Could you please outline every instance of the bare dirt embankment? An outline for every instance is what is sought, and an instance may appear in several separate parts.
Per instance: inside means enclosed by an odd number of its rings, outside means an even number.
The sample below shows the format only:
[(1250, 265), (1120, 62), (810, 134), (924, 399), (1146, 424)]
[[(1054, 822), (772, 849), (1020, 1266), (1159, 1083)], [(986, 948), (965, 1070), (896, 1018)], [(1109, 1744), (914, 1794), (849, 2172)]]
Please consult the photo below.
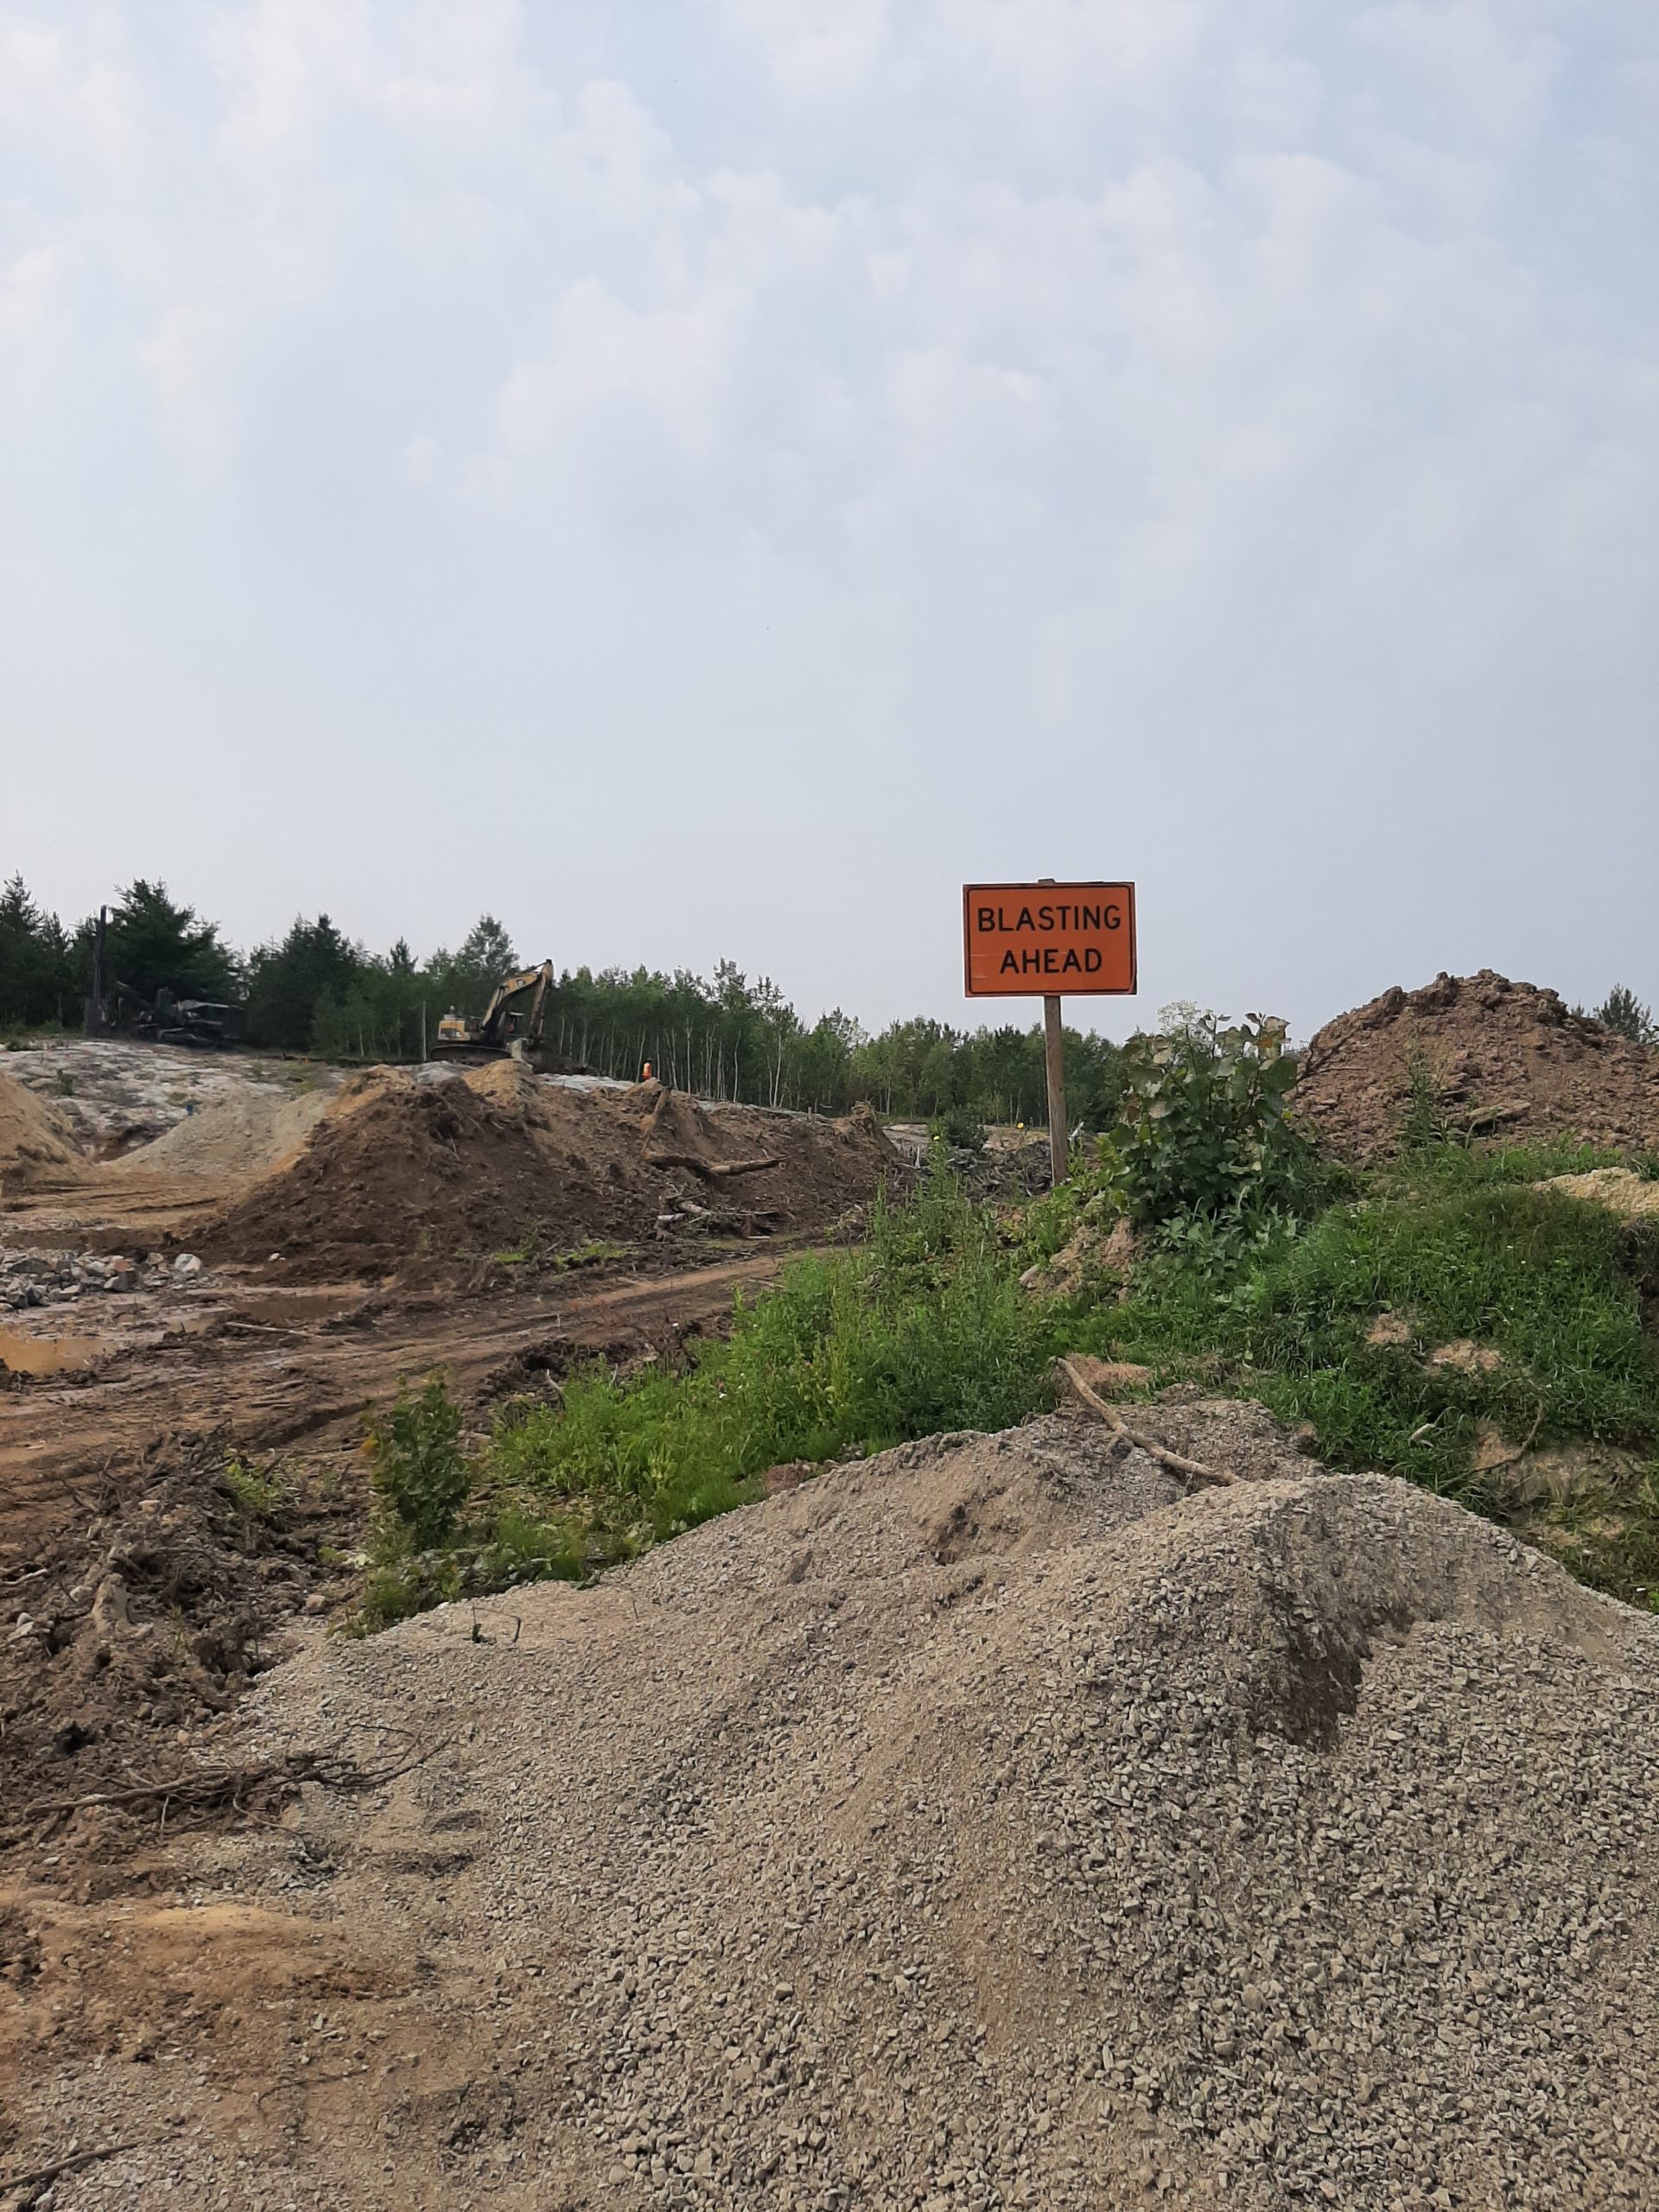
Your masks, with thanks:
[(1068, 1417), (907, 1446), (713, 1523), (583, 1592), (545, 1588), (428, 1616), (364, 1645), (319, 1647), (264, 1683), (217, 1751), (253, 1764), (298, 1753), (400, 1772), (364, 1795), (312, 1784), (278, 1827), (178, 1844), (170, 1897), (99, 1905), (26, 1890), (13, 1910), (0, 2031), (16, 2100), (6, 2170), (43, 2164), (67, 2145), (135, 2144), (59, 2196), (60, 2211), (165, 2195), (184, 2212), (224, 2202), (728, 2209), (1024, 2205), (1120, 2212), (1153, 2202), (1259, 2211), (1649, 2202), (1658, 2190), (1659, 1624), (1592, 1596), (1491, 1527), (1402, 1484), (1310, 1469), (1254, 1408), (1206, 1410), (1205, 1454), (1244, 1478), (1192, 1497), (1154, 1460)]
[(1452, 1127), (1514, 1141), (1563, 1135), (1624, 1151), (1659, 1146), (1659, 1052), (1645, 1048), (1568, 1009), (1557, 994), (1484, 970), (1467, 979), (1443, 974), (1419, 990), (1392, 989), (1319, 1030), (1303, 1057), (1294, 1102), (1302, 1116), (1338, 1154), (1364, 1163), (1395, 1148), (1417, 1077)]

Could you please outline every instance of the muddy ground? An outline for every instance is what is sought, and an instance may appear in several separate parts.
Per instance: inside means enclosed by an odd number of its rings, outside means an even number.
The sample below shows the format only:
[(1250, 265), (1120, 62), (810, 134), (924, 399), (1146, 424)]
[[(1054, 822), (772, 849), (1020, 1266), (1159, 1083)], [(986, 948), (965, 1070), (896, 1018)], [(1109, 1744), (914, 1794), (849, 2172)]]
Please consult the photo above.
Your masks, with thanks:
[[(368, 1499), (361, 1445), (367, 1414), (407, 1379), (441, 1370), (476, 1427), (506, 1397), (542, 1395), (573, 1366), (601, 1357), (620, 1369), (681, 1357), (687, 1342), (726, 1326), (736, 1293), (770, 1281), (793, 1251), (853, 1230), (885, 1153), (878, 1133), (629, 1093), (628, 1100), (540, 1084), (515, 1067), (340, 1078), (302, 1065), (137, 1046), (70, 1044), (0, 1062), (0, 1096), (14, 1143), (0, 1166), (0, 1846), (79, 1894), (121, 1882), (156, 1814), (149, 1801), (63, 1811), (69, 1800), (129, 1796), (180, 1764), (307, 1625), (324, 1628), (352, 1609)], [(237, 1809), (178, 1805), (174, 1822)]]

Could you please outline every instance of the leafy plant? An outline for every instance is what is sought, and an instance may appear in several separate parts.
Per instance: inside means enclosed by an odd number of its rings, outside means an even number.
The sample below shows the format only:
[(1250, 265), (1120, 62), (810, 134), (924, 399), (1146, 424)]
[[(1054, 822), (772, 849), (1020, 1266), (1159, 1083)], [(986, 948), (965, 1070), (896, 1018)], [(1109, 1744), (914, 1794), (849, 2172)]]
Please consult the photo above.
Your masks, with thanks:
[(1215, 1015), (1191, 1014), (1173, 1033), (1133, 1038), (1124, 1050), (1125, 1089), (1121, 1121), (1101, 1142), (1101, 1157), (1135, 1219), (1154, 1224), (1182, 1213), (1216, 1213), (1259, 1205), (1302, 1204), (1319, 1179), (1313, 1147), (1287, 1116), (1287, 1102), (1297, 1073), (1296, 1061), (1285, 1049), (1285, 1024), (1258, 1016), (1224, 1028)]
[(936, 1124), (938, 1132), (946, 1144), (953, 1147), (977, 1152), (983, 1148), (987, 1134), (984, 1123), (972, 1108), (961, 1104), (954, 1104), (946, 1108)]
[(443, 1376), (434, 1374), (416, 1394), (402, 1385), (393, 1407), (371, 1420), (367, 1442), (373, 1484), (411, 1543), (423, 1549), (442, 1545), (450, 1535), (472, 1487), (473, 1471), (461, 1447), (461, 1414), (450, 1397)]
[(277, 1462), (261, 1471), (234, 1455), (227, 1460), (220, 1476), (225, 1486), (243, 1513), (251, 1518), (270, 1518), (283, 1504), (288, 1493)]

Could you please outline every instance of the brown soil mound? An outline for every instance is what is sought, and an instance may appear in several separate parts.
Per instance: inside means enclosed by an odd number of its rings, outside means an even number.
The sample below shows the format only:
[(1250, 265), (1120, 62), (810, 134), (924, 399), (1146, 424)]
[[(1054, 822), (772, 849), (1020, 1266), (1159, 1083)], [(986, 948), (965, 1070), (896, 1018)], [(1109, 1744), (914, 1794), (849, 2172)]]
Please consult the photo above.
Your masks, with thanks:
[(437, 1271), (531, 1242), (552, 1255), (602, 1237), (630, 1241), (654, 1234), (662, 1220), (718, 1220), (760, 1231), (799, 1231), (823, 1226), (871, 1196), (897, 1161), (879, 1129), (855, 1121), (834, 1123), (742, 1108), (703, 1109), (647, 1085), (626, 1093), (577, 1090), (544, 1083), (510, 1061), (431, 1081), (384, 1071), (358, 1077), (331, 1103), (301, 1149), (268, 1173), (196, 1246), (213, 1258), (272, 1264), (296, 1278)]
[(77, 1179), (84, 1166), (67, 1123), (26, 1086), (7, 1076), (0, 1074), (0, 1194)]
[(1431, 984), (1409, 993), (1398, 987), (1322, 1027), (1307, 1049), (1294, 1096), (1296, 1107), (1337, 1154), (1363, 1163), (1396, 1147), (1415, 1069), (1422, 1068), (1435, 1089), (1440, 1110), (1452, 1126), (1512, 1141), (1569, 1135), (1597, 1145), (1628, 1149), (1659, 1145), (1659, 1055), (1567, 1009), (1557, 994), (1483, 970), (1470, 979), (1442, 974)]
[[(222, 1947), (218, 1977), (94, 1952), (20, 2000), (20, 2168), (73, 2141), (123, 2145), (96, 2200), (203, 2212), (226, 2201), (637, 2209), (1123, 2212), (1155, 2203), (1217, 2212), (1651, 2204), (1658, 2200), (1659, 1624), (1594, 1597), (1499, 1530), (1398, 1481), (1311, 1471), (1287, 1446), (1255, 1465), (1256, 1415), (1227, 1458), (1231, 1408), (1205, 1405), (1205, 1456), (1254, 1479), (1198, 1497), (1098, 1427), (1052, 1417), (1005, 1434), (912, 1444), (714, 1522), (597, 1585), (450, 1606), (365, 1643), (324, 1642), (256, 1688), (237, 1755), (248, 1762), (359, 1745), (416, 1766), (372, 1796), (314, 1789), (288, 1817), (193, 1864), (192, 1910), (288, 1915), (296, 1956), (344, 1935), (377, 1963), (298, 1993)], [(92, 2009), (118, 1988), (156, 2057), (88, 2065)]]

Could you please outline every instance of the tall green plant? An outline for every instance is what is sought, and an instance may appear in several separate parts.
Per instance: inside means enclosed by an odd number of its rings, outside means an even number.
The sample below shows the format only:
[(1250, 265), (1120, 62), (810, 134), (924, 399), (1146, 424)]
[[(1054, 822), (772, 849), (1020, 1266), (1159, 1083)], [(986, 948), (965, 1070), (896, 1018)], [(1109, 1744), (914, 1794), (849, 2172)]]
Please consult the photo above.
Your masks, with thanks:
[(417, 1394), (403, 1386), (392, 1408), (371, 1421), (367, 1440), (373, 1484), (414, 1547), (424, 1550), (442, 1544), (450, 1537), (472, 1487), (472, 1470), (461, 1447), (461, 1416), (441, 1375), (433, 1375)]
[(1124, 1091), (1121, 1120), (1102, 1142), (1102, 1156), (1131, 1214), (1144, 1224), (1159, 1224), (1183, 1213), (1217, 1213), (1249, 1206), (1293, 1204), (1314, 1178), (1313, 1147), (1287, 1118), (1287, 1103), (1298, 1069), (1285, 1046), (1285, 1024), (1254, 1014), (1243, 1023), (1224, 1027), (1215, 1015), (1192, 1014), (1173, 1033), (1135, 1037), (1123, 1048)]

